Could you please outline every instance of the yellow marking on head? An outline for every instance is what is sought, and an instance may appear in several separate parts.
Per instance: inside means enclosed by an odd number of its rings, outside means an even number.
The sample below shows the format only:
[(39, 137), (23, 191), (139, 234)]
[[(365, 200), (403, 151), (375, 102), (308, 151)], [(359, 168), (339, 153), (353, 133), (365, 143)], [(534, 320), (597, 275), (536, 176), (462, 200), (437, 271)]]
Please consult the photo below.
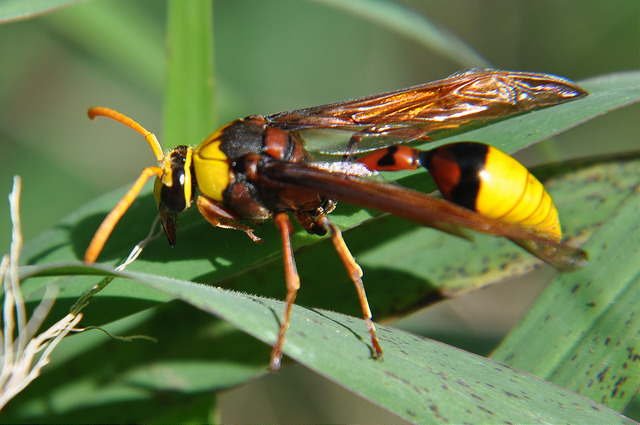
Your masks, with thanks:
[(172, 162), (172, 151), (170, 153), (166, 155), (161, 164), (161, 167), (163, 171), (163, 174), (161, 178), (163, 186), (172, 187), (173, 183)]

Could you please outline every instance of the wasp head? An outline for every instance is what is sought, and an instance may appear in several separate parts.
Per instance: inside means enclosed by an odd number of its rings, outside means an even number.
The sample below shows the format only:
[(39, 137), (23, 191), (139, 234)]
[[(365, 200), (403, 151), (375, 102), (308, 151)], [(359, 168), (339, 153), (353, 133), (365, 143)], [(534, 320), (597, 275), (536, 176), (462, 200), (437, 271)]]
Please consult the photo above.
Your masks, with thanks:
[(178, 214), (186, 210), (192, 205), (195, 195), (195, 175), (193, 171), (193, 164), (192, 160), (193, 148), (185, 146), (178, 146), (166, 154), (161, 164), (162, 170), (162, 176), (157, 176), (154, 187), (154, 195), (159, 211), (164, 230), (170, 244), (175, 246), (176, 240), (177, 218)]

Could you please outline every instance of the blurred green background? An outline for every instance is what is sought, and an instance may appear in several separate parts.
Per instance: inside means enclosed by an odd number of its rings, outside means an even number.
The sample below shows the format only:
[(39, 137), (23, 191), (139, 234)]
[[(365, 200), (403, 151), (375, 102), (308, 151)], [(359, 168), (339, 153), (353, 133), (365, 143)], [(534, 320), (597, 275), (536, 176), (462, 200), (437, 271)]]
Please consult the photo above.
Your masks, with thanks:
[[(143, 139), (122, 126), (92, 122), (85, 116), (88, 106), (101, 105), (113, 107), (135, 118), (162, 140), (162, 98), (164, 74), (166, 3), (158, 1), (95, 0), (75, 5), (38, 18), (0, 25), (0, 108), (0, 193), (9, 194), (14, 174), (23, 176), (23, 230), (27, 240), (92, 198), (132, 181), (144, 166), (153, 164), (152, 154)], [(214, 1), (216, 108), (218, 125), (249, 114), (268, 114), (290, 109), (321, 104), (432, 81), (473, 65), (456, 61), (399, 34), (318, 1), (280, 0)], [(524, 1), (502, 0), (476, 1), (410, 1), (401, 3), (463, 40), (493, 67), (554, 73), (576, 80), (640, 67), (640, 3), (632, 0), (588, 1)], [(430, 335), (448, 324), (459, 325), (460, 331), (477, 335), (477, 340), (497, 338), (506, 332), (539, 289), (523, 282), (439, 305), (403, 326), (416, 330), (420, 322), (420, 333)], [(636, 105), (592, 121), (518, 156), (527, 164), (637, 149), (640, 141), (640, 108)], [(327, 381), (306, 376), (300, 385), (296, 375), (308, 373), (291, 367), (278, 376), (270, 376), (256, 384), (267, 407), (258, 407), (259, 394), (246, 395), (246, 388), (221, 397), (224, 421), (283, 421), (282, 416), (266, 416), (280, 402), (302, 406), (289, 420), (307, 422), (315, 409), (326, 413), (326, 400), (299, 391), (299, 385), (319, 388), (323, 398), (345, 400), (346, 394), (326, 392)], [(367, 404), (362, 408), (372, 416), (369, 420), (349, 401), (342, 414), (336, 405), (335, 416), (323, 416), (324, 421), (390, 422)], [(0, 244), (8, 252), (10, 227), (7, 204), (0, 205)], [(294, 389), (284, 395), (274, 396), (272, 384)], [(475, 297), (487, 298), (494, 306), (481, 305)], [(184, 140), (183, 144), (197, 144), (200, 140)], [(261, 412), (259, 416), (248, 416), (252, 410)]]

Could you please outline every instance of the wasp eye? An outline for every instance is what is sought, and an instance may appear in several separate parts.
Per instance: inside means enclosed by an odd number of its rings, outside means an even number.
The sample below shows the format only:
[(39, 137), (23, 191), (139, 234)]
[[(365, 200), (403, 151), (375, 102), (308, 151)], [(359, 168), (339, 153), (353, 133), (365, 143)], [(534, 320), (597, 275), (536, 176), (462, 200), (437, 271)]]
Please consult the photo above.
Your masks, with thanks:
[(178, 214), (183, 211), (188, 207), (185, 201), (185, 197), (184, 184), (173, 184), (169, 186), (164, 183), (161, 177), (155, 179), (154, 188), (154, 197), (158, 206), (159, 213), (162, 223), (164, 231), (171, 246), (175, 246), (176, 238)]
[(173, 214), (177, 214), (185, 210), (189, 205), (185, 195), (184, 172), (183, 170), (178, 172), (178, 176), (174, 171), (173, 181), (171, 187), (165, 184), (161, 184), (159, 190), (159, 200), (158, 205), (163, 208), (166, 212)]

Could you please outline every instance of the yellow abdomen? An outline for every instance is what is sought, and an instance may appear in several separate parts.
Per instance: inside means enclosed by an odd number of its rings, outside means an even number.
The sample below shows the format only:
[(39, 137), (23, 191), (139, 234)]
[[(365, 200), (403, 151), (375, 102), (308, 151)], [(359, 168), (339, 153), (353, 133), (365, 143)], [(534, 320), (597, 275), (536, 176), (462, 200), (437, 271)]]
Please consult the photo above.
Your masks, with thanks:
[(486, 216), (533, 227), (558, 239), (562, 237), (558, 214), (551, 198), (542, 185), (529, 171), (516, 160), (495, 148), (490, 147), (487, 153), (484, 170), (479, 172), (480, 184), (476, 202), (476, 210)]

